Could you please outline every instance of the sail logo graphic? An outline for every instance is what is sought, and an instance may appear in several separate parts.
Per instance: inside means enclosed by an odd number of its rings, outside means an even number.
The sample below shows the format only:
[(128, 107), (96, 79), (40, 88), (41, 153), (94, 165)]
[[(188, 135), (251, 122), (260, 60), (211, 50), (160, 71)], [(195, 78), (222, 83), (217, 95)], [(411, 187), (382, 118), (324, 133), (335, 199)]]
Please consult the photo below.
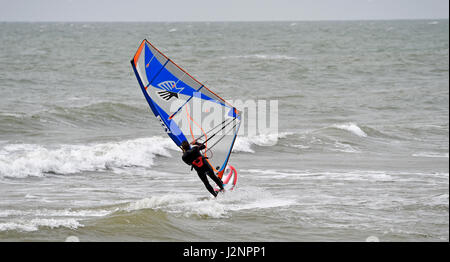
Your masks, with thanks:
[(184, 88), (180, 88), (176, 86), (176, 82), (174, 81), (166, 81), (159, 83), (157, 86), (164, 90), (157, 92), (160, 97), (165, 100), (168, 101), (174, 97), (178, 99), (179, 98), (178, 95)]

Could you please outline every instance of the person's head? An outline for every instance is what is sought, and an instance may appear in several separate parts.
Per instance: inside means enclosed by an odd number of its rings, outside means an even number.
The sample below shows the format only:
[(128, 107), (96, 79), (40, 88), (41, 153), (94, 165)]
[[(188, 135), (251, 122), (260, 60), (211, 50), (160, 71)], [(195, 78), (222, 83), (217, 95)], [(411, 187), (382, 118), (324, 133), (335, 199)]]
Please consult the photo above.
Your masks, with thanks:
[(183, 151), (186, 151), (190, 149), (190, 143), (189, 145), (188, 141), (184, 140), (186, 141), (184, 141), (181, 143), (181, 147)]

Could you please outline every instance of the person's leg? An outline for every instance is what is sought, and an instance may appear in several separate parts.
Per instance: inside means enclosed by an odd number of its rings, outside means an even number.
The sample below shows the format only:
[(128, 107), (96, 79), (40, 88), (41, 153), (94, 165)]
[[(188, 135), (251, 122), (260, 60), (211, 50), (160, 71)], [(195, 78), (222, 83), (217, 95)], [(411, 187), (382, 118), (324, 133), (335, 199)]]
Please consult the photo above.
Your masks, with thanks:
[(210, 162), (206, 162), (205, 164), (206, 172), (211, 179), (218, 185), (221, 190), (224, 190), (224, 188), (222, 180), (216, 175), (215, 176), (214, 170), (209, 163)]
[(224, 189), (222, 180), (215, 175), (214, 172), (210, 171), (207, 172), (207, 173), (210, 178), (218, 185), (221, 190), (223, 190)]
[(206, 173), (201, 171), (197, 171), (197, 173), (199, 177), (204, 184), (208, 191), (215, 197), (217, 196), (217, 194), (209, 183), (208, 179), (207, 178)]

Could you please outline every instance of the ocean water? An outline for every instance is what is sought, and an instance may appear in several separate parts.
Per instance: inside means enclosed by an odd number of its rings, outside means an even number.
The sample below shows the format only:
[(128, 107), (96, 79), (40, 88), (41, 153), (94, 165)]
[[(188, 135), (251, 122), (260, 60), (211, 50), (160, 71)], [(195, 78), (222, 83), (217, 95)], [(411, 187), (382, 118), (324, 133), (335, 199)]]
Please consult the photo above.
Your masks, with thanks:
[[(0, 23), (0, 241), (190, 241), (449, 241), (449, 20), (402, 20), (398, 21), (154, 23)], [(181, 153), (163, 131), (146, 103), (129, 62), (144, 37), (188, 72), (226, 99), (278, 100), (278, 132), (239, 136), (230, 163), (238, 169), (237, 189), (213, 200), (193, 171), (181, 161)]]

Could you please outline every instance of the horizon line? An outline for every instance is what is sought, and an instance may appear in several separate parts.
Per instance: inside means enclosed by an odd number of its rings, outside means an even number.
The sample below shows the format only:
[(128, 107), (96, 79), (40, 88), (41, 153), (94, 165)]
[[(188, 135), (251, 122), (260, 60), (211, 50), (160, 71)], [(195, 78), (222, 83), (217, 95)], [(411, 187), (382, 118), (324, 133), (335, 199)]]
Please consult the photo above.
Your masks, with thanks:
[(13, 22), (22, 23), (116, 23), (181, 23), (209, 23), (240, 22), (326, 22), (365, 21), (401, 21), (424, 20), (449, 20), (449, 18), (379, 18), (365, 19), (311, 19), (297, 20), (293, 19), (291, 20), (287, 19), (273, 20), (172, 20), (174, 21), (166, 20), (0, 20), (1, 23), (15, 23)]

